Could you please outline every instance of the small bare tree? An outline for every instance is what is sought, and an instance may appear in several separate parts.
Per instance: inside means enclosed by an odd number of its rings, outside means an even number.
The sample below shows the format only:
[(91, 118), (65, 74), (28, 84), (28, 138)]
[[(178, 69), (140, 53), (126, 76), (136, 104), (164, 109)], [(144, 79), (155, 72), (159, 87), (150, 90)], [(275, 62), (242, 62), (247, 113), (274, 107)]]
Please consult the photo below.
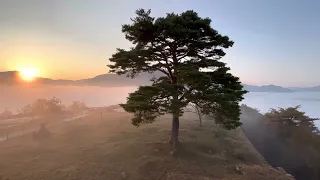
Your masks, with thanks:
[(197, 114), (197, 115), (199, 119), (199, 126), (202, 126), (202, 120), (203, 114), (201, 110), (200, 106), (194, 103), (190, 103), (189, 105), (191, 106), (191, 109), (187, 109), (186, 112), (191, 112)]

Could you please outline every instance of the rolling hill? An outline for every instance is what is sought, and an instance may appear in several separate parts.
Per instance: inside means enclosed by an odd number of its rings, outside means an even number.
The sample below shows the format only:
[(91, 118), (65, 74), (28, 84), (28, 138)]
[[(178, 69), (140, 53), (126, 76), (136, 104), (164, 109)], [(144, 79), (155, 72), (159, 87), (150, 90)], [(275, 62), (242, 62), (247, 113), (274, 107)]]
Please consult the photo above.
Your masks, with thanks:
[(294, 92), (294, 90), (293, 90), (279, 86), (273, 85), (267, 85), (259, 86), (249, 85), (243, 84), (245, 90), (246, 89), (247, 91), (254, 92), (284, 92), (282, 93), (287, 92)]

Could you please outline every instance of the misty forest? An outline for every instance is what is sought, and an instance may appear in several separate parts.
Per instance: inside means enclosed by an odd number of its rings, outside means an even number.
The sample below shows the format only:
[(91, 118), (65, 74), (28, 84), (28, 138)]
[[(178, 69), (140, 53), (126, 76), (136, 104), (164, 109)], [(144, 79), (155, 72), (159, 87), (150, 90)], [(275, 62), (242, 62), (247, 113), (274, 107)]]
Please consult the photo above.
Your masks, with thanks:
[[(108, 76), (110, 81), (117, 82), (117, 77), (125, 77), (127, 82), (137, 82), (135, 90), (125, 93), (126, 100), (108, 105), (108, 99), (104, 100), (106, 105), (95, 105), (86, 103), (83, 98), (93, 99), (97, 93), (87, 90), (83, 94), (72, 97), (73, 92), (62, 98), (50, 91), (48, 98), (39, 97), (28, 103), (12, 108), (5, 108), (0, 113), (0, 179), (14, 180), (25, 179), (109, 179), (148, 180), (152, 179), (165, 180), (211, 180), (222, 179), (265, 180), (269, 179), (288, 180), (292, 179), (305, 180), (320, 180), (320, 132), (316, 124), (318, 117), (310, 117), (299, 104), (279, 108), (269, 107), (269, 111), (263, 112), (256, 108), (244, 103), (247, 94), (253, 93), (245, 88), (239, 77), (231, 73), (231, 69), (223, 59), (236, 42), (212, 27), (211, 19), (201, 17), (197, 12), (190, 10), (178, 14), (169, 12), (163, 17), (153, 17), (151, 10), (137, 9), (133, 18), (121, 27), (122, 33), (127, 42), (131, 44), (130, 48), (118, 47), (115, 53), (110, 56), (108, 67), (112, 76)], [(35, 78), (34, 82), (0, 85), (3, 90), (8, 86), (19, 89), (27, 89), (31, 87), (36, 89), (58, 86), (75, 87), (74, 92), (79, 87), (75, 82), (63, 84), (37, 84), (41, 80)], [(121, 99), (116, 91), (108, 93), (110, 97)], [(146, 84), (136, 80), (142, 76), (149, 79)], [(65, 103), (66, 96), (73, 99)], [(0, 76), (0, 82), (8, 80)], [(91, 86), (86, 83), (80, 86)], [(125, 86), (115, 83), (121, 88)]]

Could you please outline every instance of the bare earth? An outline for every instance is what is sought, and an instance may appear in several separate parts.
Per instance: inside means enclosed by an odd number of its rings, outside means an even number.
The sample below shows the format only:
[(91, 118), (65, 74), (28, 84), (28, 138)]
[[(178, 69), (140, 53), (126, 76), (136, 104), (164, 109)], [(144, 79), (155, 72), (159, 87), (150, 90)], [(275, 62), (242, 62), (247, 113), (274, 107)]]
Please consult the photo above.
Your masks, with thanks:
[(285, 180), (290, 179), (283, 173), (269, 166), (260, 156), (248, 141), (240, 129), (227, 131), (211, 125), (212, 121), (205, 121), (204, 127), (197, 127), (196, 118), (190, 114), (185, 115), (180, 121), (180, 137), (181, 145), (176, 153), (172, 155), (171, 146), (167, 143), (170, 133), (170, 116), (164, 116), (154, 123), (137, 128), (131, 125), (129, 114), (107, 108), (97, 110), (81, 120), (71, 121), (55, 126), (51, 126), (47, 129), (53, 134), (47, 141), (34, 141), (30, 135), (0, 142), (0, 180), (94, 180), (115, 180), (119, 179), (138, 180), (264, 180)]

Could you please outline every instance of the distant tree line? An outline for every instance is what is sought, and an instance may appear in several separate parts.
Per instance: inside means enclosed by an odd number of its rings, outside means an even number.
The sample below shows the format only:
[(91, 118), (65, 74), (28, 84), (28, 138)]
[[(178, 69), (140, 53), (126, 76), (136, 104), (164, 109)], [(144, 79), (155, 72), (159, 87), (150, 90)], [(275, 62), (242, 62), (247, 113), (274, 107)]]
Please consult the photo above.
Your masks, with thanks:
[(39, 116), (55, 114), (59, 114), (63, 113), (66, 109), (65, 105), (62, 104), (61, 100), (55, 97), (50, 98), (52, 99), (48, 99), (40, 98), (36, 100), (36, 101), (31, 104), (26, 105), (26, 106), (19, 110), (19, 114), (28, 115), (39, 115)]
[(44, 98), (40, 98), (34, 101), (33, 103), (25, 105), (23, 108), (17, 109), (17, 114), (15, 114), (11, 111), (7, 109), (4, 112), (0, 113), (0, 118), (6, 118), (33, 116), (49, 116), (53, 115), (72, 114), (80, 113), (82, 112), (89, 109), (87, 105), (85, 103), (78, 101), (74, 101), (68, 106), (64, 105), (60, 99), (56, 97), (53, 97), (48, 99)]
[(308, 116), (304, 112), (300, 110), (300, 106), (289, 107), (285, 108), (270, 109), (267, 113), (261, 114), (258, 109), (252, 108), (246, 105), (242, 105), (241, 108), (244, 122), (242, 128), (252, 143), (271, 165), (278, 167), (278, 166), (283, 167), (286, 171), (295, 176), (297, 180), (303, 179), (316, 180), (320, 179), (320, 135), (319, 130), (314, 123), (319, 119), (317, 118), (312, 118)]
[(299, 169), (302, 170), (302, 169), (310, 175), (311, 179), (320, 179), (320, 131), (316, 126), (314, 122), (320, 118), (312, 118), (308, 116), (303, 112), (299, 110), (300, 106), (296, 106), (294, 107), (272, 109), (264, 115), (269, 120), (268, 123), (274, 131), (277, 138), (285, 145), (287, 153), (291, 153), (295, 155), (300, 161), (303, 166), (304, 167)]
[(13, 115), (12, 111), (11, 111), (7, 109), (6, 109), (1, 113), (0, 114), (0, 118), (8, 118), (12, 116)]

